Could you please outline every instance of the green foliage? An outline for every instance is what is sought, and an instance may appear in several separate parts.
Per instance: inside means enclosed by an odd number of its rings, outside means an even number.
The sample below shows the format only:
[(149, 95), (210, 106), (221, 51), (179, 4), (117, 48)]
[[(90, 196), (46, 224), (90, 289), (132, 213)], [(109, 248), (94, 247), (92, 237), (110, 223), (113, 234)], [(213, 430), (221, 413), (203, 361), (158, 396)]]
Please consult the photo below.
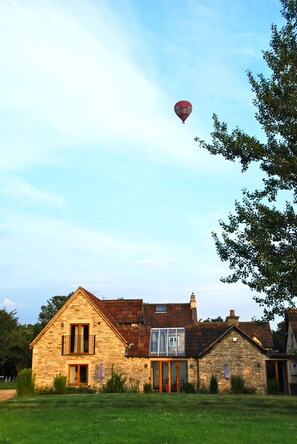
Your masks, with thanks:
[(243, 394), (245, 389), (244, 385), (244, 381), (241, 375), (232, 375), (231, 378), (231, 392), (234, 394)]
[(3, 390), (12, 390), (17, 388), (17, 382), (15, 381), (10, 381), (8, 382), (1, 382), (0, 385), (0, 391)]
[(20, 369), (29, 367), (31, 366), (32, 354), (29, 345), (33, 338), (33, 325), (20, 325), (16, 316), (16, 311), (7, 312), (5, 308), (0, 310), (0, 373), (6, 376), (16, 376)]
[(126, 387), (126, 391), (130, 393), (136, 393), (140, 392), (139, 381), (132, 379), (134, 378), (129, 378), (129, 383)]
[(217, 377), (216, 375), (212, 375), (210, 381), (210, 383), (209, 390), (211, 394), (217, 394), (218, 392), (218, 382)]
[(218, 318), (209, 318), (209, 317), (202, 322), (224, 322), (222, 317), (220, 316), (216, 317)]
[(256, 387), (252, 386), (244, 386), (244, 390), (243, 393), (246, 394), (256, 394), (257, 390)]
[(17, 395), (20, 396), (32, 396), (34, 393), (35, 386), (34, 381), (34, 374), (32, 373), (32, 369), (27, 368), (22, 370), (18, 373), (17, 386)]
[(291, 360), (295, 363), (297, 363), (297, 350), (296, 350), (292, 348), (293, 349), (289, 350), (289, 353), (288, 353)]
[(66, 393), (67, 391), (67, 377), (64, 375), (59, 374), (55, 376), (53, 382), (53, 386), (55, 393), (60, 394)]
[(145, 385), (144, 383), (143, 389), (144, 393), (152, 393), (152, 387), (151, 383), (146, 383)]
[[(285, 307), (294, 305), (294, 299), (297, 294), (297, 217), (296, 213), (297, 193), (297, 133), (296, 129), (297, 115), (297, 96), (296, 92), (297, 76), (297, 22), (296, 18), (297, 0), (282, 0), (282, 14), (286, 22), (279, 31), (276, 26), (272, 26), (272, 36), (269, 50), (263, 52), (263, 57), (269, 68), (271, 75), (267, 79), (261, 74), (256, 77), (249, 71), (248, 76), (255, 97), (254, 104), (258, 110), (256, 117), (265, 134), (265, 141), (263, 142), (237, 128), (228, 133), (227, 123), (221, 121), (214, 115), (214, 129), (212, 133), (212, 142), (208, 143), (198, 138), (195, 139), (201, 147), (216, 155), (221, 155), (227, 160), (241, 162), (242, 171), (246, 171), (251, 164), (255, 163), (259, 166), (263, 181), (263, 188), (259, 190), (243, 190), (242, 202), (235, 201), (235, 213), (229, 215), (227, 222), (220, 221), (222, 232), (220, 237), (214, 232), (213, 236), (218, 254), (222, 261), (228, 261), (232, 272), (229, 276), (222, 278), (223, 282), (232, 283), (240, 281), (256, 292), (255, 301), (264, 308), (264, 317), (268, 320), (274, 319), (274, 315), (282, 315)], [(283, 204), (284, 190), (287, 201)]]
[(16, 344), (16, 333), (18, 325), (18, 320), (16, 317), (16, 311), (7, 312), (5, 309), (0, 309), (0, 335), (1, 339), (0, 344), (0, 365), (3, 365), (6, 361), (12, 357), (13, 353), (13, 349)]
[(185, 382), (183, 387), (183, 391), (186, 393), (196, 393), (195, 385), (189, 382)]
[(72, 292), (67, 295), (69, 296), (60, 295), (54, 296), (48, 300), (46, 305), (41, 305), (41, 310), (39, 314), (38, 322), (35, 326), (35, 335), (37, 336), (39, 333), (62, 307), (68, 299), (72, 296), (73, 292)]
[(103, 393), (121, 393), (126, 392), (127, 389), (126, 384), (126, 377), (124, 377), (122, 373), (117, 373), (112, 369), (111, 376), (109, 380), (102, 386), (101, 391)]
[(272, 334), (274, 349), (275, 349), (282, 353), (285, 352), (285, 321), (282, 321), (278, 323), (276, 330), (272, 330)]

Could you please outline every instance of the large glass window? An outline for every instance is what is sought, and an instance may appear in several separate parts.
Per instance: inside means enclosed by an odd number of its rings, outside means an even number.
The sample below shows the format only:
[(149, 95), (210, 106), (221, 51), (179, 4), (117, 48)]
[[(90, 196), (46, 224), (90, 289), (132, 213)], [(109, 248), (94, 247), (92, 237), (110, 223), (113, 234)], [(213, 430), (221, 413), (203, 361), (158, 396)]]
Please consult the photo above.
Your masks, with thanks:
[(70, 346), (70, 353), (88, 353), (89, 351), (89, 325), (79, 324), (75, 324), (77, 325), (71, 325)]
[(75, 364), (77, 365), (70, 365), (69, 368), (69, 384), (72, 385), (86, 385), (88, 382), (88, 367), (89, 366), (85, 365)]
[(163, 328), (159, 329), (153, 328), (155, 329), (151, 329), (150, 346), (150, 354), (160, 356), (170, 356), (185, 355), (185, 328)]

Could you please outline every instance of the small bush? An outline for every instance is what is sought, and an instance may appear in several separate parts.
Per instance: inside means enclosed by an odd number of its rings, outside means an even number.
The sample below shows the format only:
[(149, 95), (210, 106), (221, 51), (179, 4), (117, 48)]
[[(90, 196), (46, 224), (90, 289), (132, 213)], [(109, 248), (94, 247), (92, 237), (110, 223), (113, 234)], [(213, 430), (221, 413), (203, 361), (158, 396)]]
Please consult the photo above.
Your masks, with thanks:
[(101, 392), (106, 393), (122, 393), (126, 391), (127, 390), (126, 385), (126, 377), (124, 377), (122, 373), (117, 373), (112, 369), (112, 373), (110, 379), (102, 386), (101, 391)]
[(239, 375), (232, 375), (231, 378), (231, 392), (234, 394), (243, 394), (244, 392), (244, 382), (243, 378)]
[(132, 393), (139, 393), (140, 390), (139, 385), (139, 381), (137, 381), (132, 378), (130, 378), (129, 381), (129, 386), (126, 386), (126, 391)]
[(196, 390), (196, 393), (201, 394), (208, 394), (209, 392), (209, 387), (207, 387), (203, 384), (202, 384), (198, 386)]
[(244, 394), (255, 394), (257, 391), (257, 389), (253, 386), (245, 386), (244, 389)]
[(36, 396), (37, 395), (53, 395), (55, 392), (53, 387), (43, 386), (41, 387), (36, 387), (34, 392)]
[(212, 374), (210, 381), (210, 383), (209, 390), (211, 394), (217, 394), (218, 392), (218, 383), (217, 376), (213, 375)]
[(194, 384), (190, 383), (191, 382), (186, 382), (183, 387), (183, 391), (186, 393), (196, 393), (196, 390)]
[(67, 392), (67, 388), (66, 383), (67, 385), (67, 377), (63, 375), (59, 374), (55, 376), (53, 382), (53, 386), (55, 393), (60, 394), (64, 394)]
[(30, 396), (34, 394), (34, 390), (35, 386), (34, 381), (34, 374), (32, 373), (32, 369), (27, 368), (22, 370), (18, 373), (17, 386), (17, 395), (20, 396)]
[(143, 389), (144, 393), (152, 393), (152, 385), (150, 383), (146, 383), (145, 385), (144, 383)]

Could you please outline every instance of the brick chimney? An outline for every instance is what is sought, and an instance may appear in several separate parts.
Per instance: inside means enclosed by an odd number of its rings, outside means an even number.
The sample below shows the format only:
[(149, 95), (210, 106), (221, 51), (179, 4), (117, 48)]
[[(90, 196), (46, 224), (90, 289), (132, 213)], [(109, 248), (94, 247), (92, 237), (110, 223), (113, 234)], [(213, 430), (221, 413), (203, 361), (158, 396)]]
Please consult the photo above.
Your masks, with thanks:
[(238, 326), (238, 324), (239, 316), (236, 316), (235, 314), (235, 310), (230, 310), (230, 314), (226, 319), (227, 324), (231, 326), (231, 325), (235, 325)]
[(194, 292), (193, 291), (190, 297), (190, 307), (192, 311), (192, 317), (193, 323), (196, 323), (197, 321), (197, 313), (196, 304), (196, 300)]

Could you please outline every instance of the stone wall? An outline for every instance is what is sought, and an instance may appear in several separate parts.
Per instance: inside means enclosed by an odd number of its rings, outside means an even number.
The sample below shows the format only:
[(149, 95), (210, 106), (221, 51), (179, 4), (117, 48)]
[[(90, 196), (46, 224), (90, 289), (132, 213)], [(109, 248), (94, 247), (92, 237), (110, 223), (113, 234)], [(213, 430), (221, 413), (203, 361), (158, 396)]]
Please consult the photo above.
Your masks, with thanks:
[(212, 375), (216, 376), (218, 380), (219, 390), (221, 392), (229, 391), (231, 386), (230, 380), (226, 380), (224, 376), (224, 364), (228, 363), (232, 375), (239, 375), (243, 377), (245, 386), (255, 388), (258, 393), (265, 393), (266, 389), (266, 368), (265, 364), (266, 356), (260, 350), (237, 331), (232, 331), (221, 340), (207, 353), (199, 360), (199, 388), (209, 389), (210, 380)]
[[(68, 303), (64, 310), (62, 309), (49, 328), (44, 330), (44, 333), (34, 346), (33, 351), (33, 362), (32, 366), (35, 377), (36, 386), (43, 387), (48, 387), (52, 386), (54, 377), (58, 374), (69, 376), (69, 365), (83, 364), (88, 366), (88, 385), (92, 386), (99, 387), (110, 378), (112, 366), (117, 373), (123, 373), (127, 378), (127, 383), (136, 382), (140, 385), (141, 390), (144, 383), (149, 382), (150, 375), (149, 360), (146, 358), (127, 358), (125, 355), (126, 348), (124, 343), (92, 306), (79, 292), (69, 305)], [(89, 335), (95, 335), (95, 355), (62, 355), (62, 335), (69, 336), (71, 324), (85, 324), (89, 324)], [(104, 379), (100, 381), (99, 374), (99, 362), (103, 364), (104, 370)]]

